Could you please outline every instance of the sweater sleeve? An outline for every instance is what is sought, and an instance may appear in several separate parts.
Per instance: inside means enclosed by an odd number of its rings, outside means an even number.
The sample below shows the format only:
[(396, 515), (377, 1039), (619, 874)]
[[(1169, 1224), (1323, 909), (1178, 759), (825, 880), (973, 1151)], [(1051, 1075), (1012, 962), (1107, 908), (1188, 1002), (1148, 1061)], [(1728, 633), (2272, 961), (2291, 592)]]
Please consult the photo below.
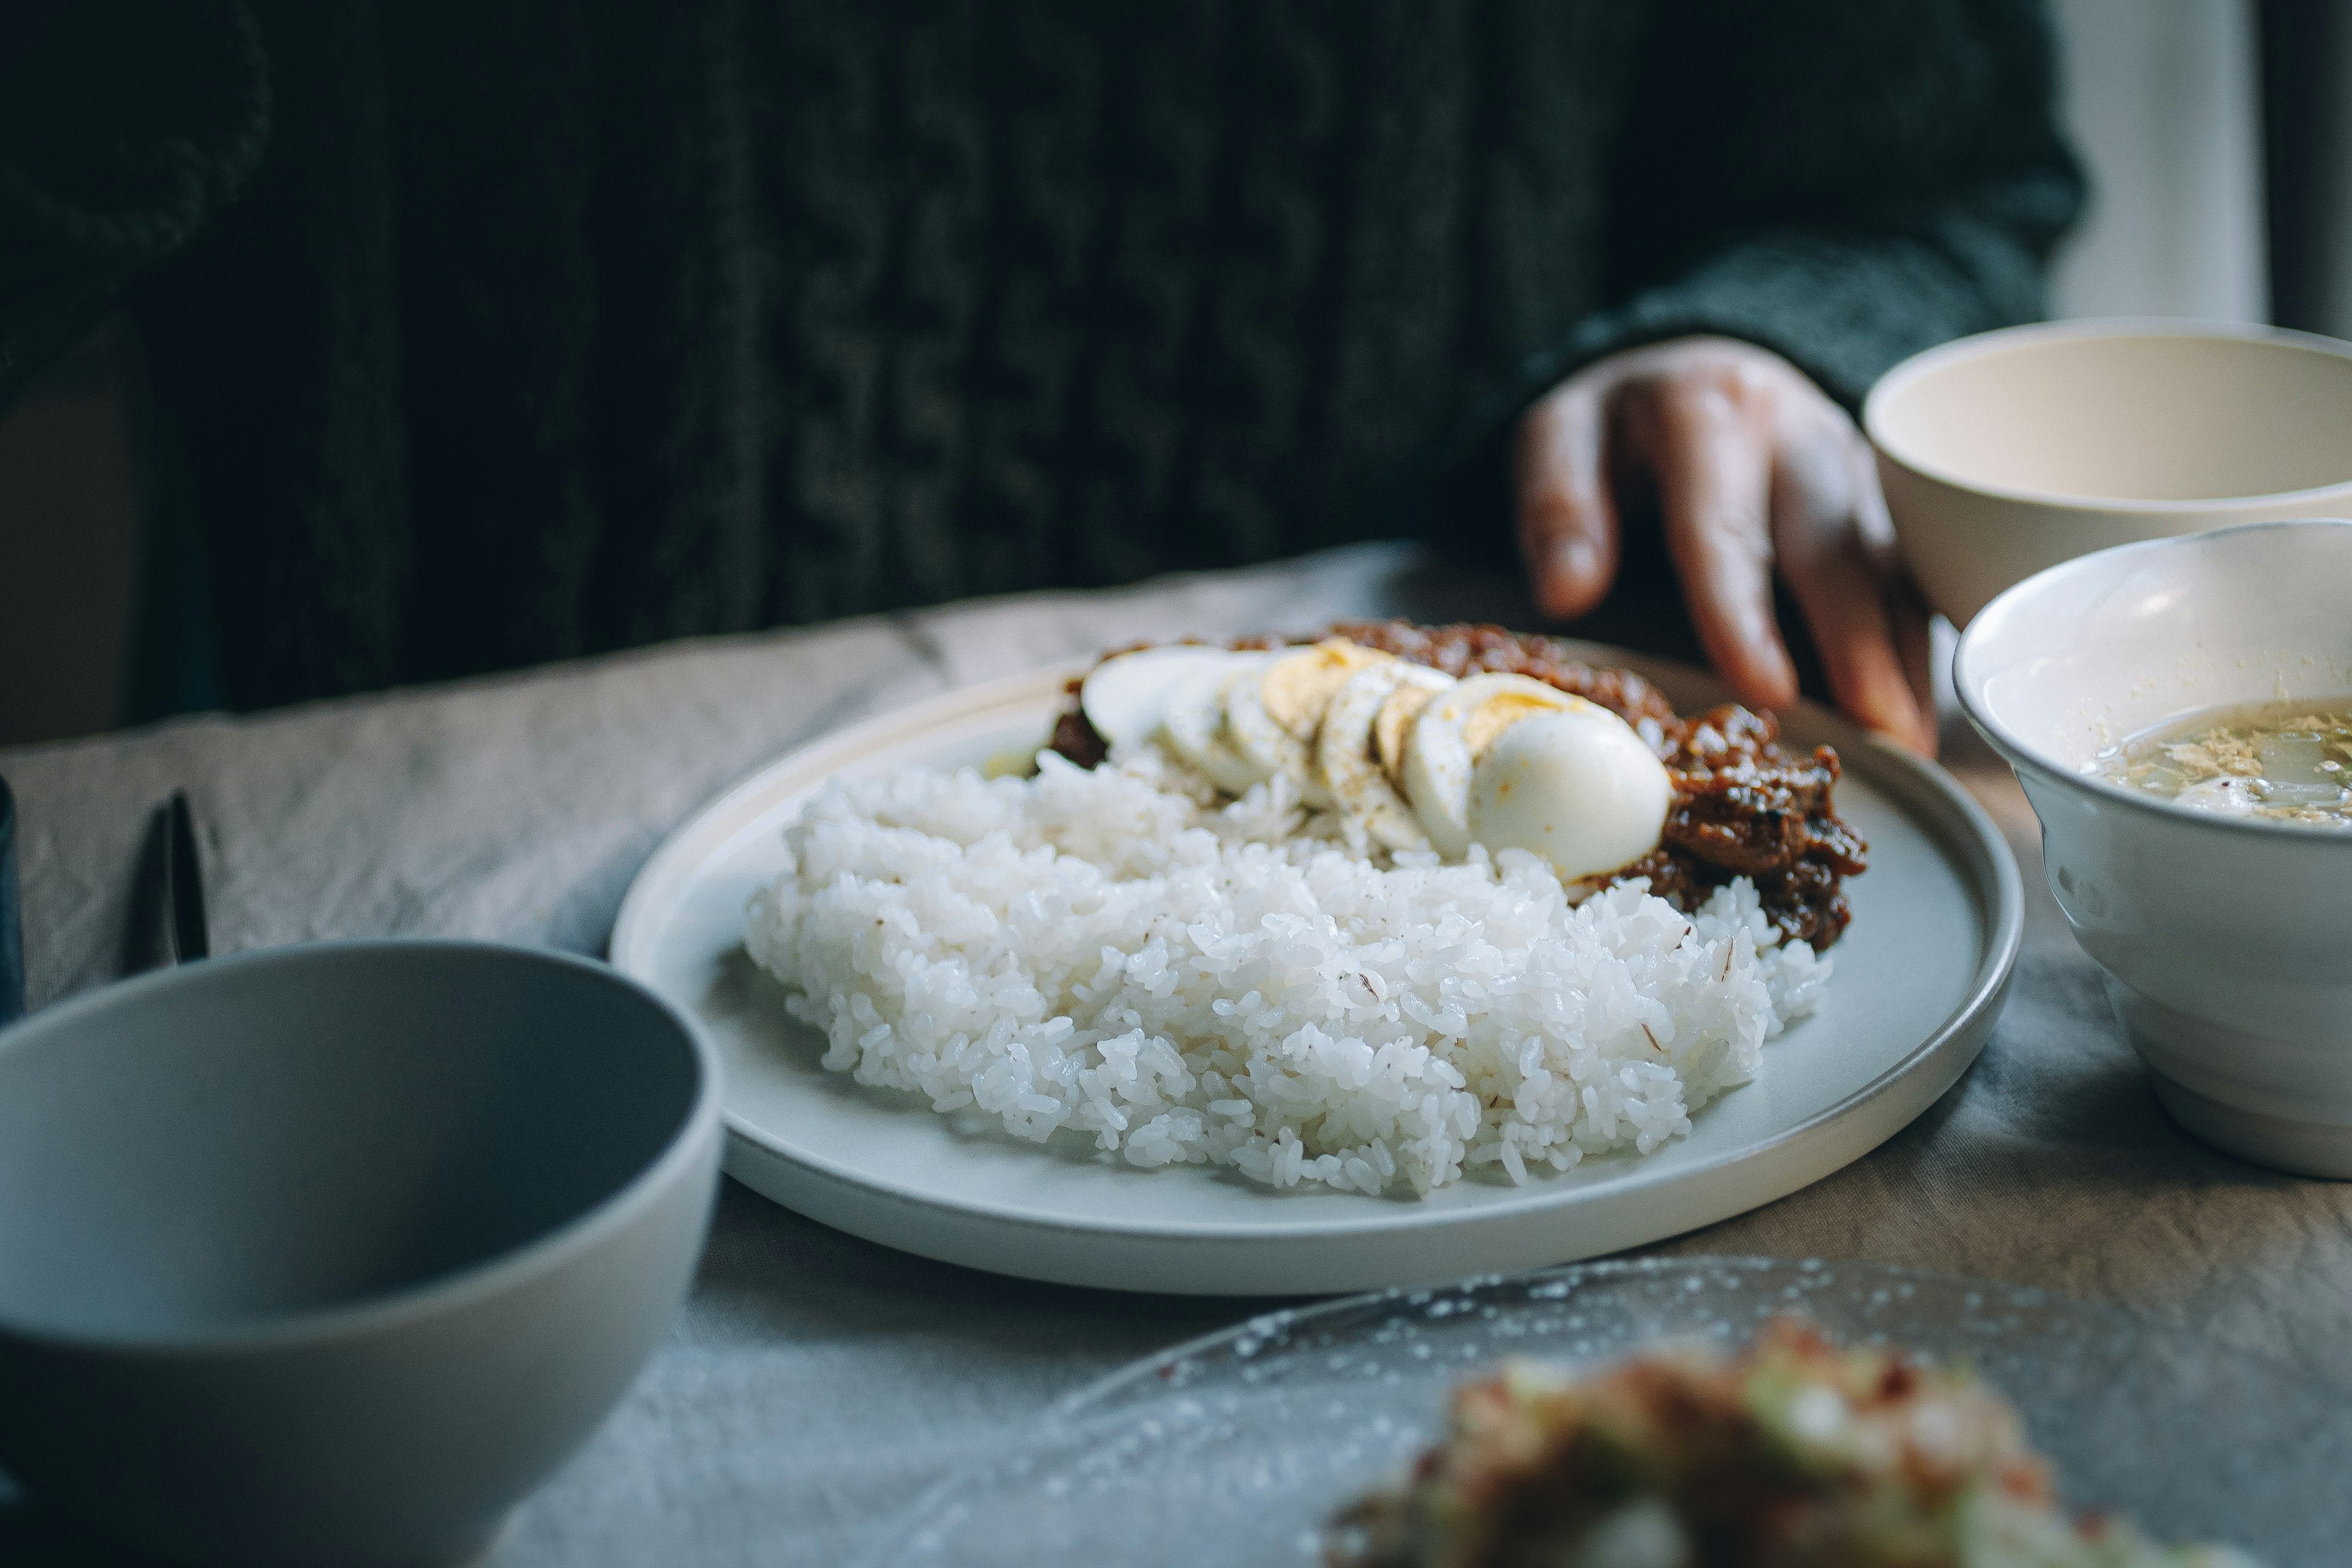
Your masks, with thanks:
[(236, 191), (258, 160), (267, 133), (268, 99), (258, 37), (241, 0), (79, 0), (30, 8), (0, 64), (0, 409), (5, 409), (47, 363), (77, 343), (115, 303), (122, 286), (144, 266), (181, 247)]
[(2043, 311), (2042, 264), (2082, 205), (2083, 182), (2054, 126), (2054, 52), (2046, 16), (2035, 0), (1790, 0), (1770, 6), (1708, 2), (1658, 8), (1664, 26), (1641, 53), (1614, 163), (1611, 268), (1620, 303), (1587, 321), (1549, 356), (1566, 366), (1638, 343), (1708, 331), (1754, 342), (1791, 360), (1851, 408), (1894, 363), (1944, 340), (2032, 319)]
[(1788, 358), (1851, 410), (1884, 371), (1913, 353), (1958, 336), (2032, 319), (2043, 310), (2042, 265), (2083, 205), (2083, 180), (2054, 124), (2054, 46), (2039, 0), (1786, 0), (1762, 6), (1734, 0), (1684, 0), (1655, 9), (1619, 116), (1607, 208), (1609, 303), (1526, 358), (1468, 415), (1433, 468), (1433, 518), (1507, 506), (1506, 458), (1510, 430), (1528, 404), (1584, 364), (1621, 350), (1696, 333), (1754, 342)]
[(2063, 224), (2042, 221), (2073, 210), (2074, 185), (2055, 170), (1950, 195), (1911, 219), (1879, 228), (1788, 226), (1732, 237), (1674, 276), (1583, 321), (1567, 342), (1532, 358), (1521, 374), (1531, 398), (1586, 363), (1624, 349), (1694, 334), (1718, 334), (1759, 344), (1790, 361), (1852, 412), (1882, 374), (1909, 355), (1958, 337), (2037, 319), (2043, 311), (2042, 260), (2049, 233)]

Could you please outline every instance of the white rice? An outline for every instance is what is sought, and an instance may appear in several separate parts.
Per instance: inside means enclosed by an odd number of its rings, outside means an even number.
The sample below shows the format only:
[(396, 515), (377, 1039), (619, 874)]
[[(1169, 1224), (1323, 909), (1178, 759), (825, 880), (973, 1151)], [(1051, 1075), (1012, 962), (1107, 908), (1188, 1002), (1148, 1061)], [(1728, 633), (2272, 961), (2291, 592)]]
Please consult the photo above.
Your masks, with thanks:
[(1690, 1113), (1759, 1070), (1763, 1042), (1815, 1006), (1832, 967), (1803, 943), (1781, 943), (1745, 879), (1722, 889), (1688, 919), (1634, 882), (1574, 902), (1548, 865), (1519, 850), (1445, 866), (1428, 854), (1376, 858), (1339, 839), (1331, 816), (1302, 815), (1279, 781), (1224, 807), (1181, 769), (1150, 751), (1089, 773), (1047, 752), (1030, 780), (915, 770), (824, 791), (786, 832), (789, 868), (750, 900), (747, 948), (790, 988), (790, 1010), (826, 1033), (825, 1066), (866, 1084), (920, 1094), (941, 1114), (986, 1116), (1024, 1140), (1076, 1133), (1137, 1166), (1213, 1163), (1272, 1185), (1426, 1192), (1495, 1164), (1516, 1182), (1611, 1151), (1649, 1153), (1690, 1130)]

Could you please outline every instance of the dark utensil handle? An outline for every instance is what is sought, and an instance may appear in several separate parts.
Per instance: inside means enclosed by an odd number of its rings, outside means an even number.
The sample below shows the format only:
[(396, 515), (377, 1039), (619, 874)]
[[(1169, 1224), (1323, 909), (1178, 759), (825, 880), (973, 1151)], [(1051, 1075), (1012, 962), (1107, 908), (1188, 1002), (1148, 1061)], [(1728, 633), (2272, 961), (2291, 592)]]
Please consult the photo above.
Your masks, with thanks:
[(5, 1026), (22, 1016), (25, 1009), (25, 983), (16, 847), (16, 812), (13, 795), (5, 780), (0, 780), (0, 1026)]
[(208, 924), (193, 812), (184, 792), (175, 792), (170, 801), (155, 809), (151, 818), (133, 887), (131, 914), (125, 938), (124, 971), (135, 973), (209, 956)]
[(193, 814), (185, 791), (175, 791), (169, 805), (171, 829), (169, 892), (175, 959), (183, 963), (209, 956), (208, 919)]

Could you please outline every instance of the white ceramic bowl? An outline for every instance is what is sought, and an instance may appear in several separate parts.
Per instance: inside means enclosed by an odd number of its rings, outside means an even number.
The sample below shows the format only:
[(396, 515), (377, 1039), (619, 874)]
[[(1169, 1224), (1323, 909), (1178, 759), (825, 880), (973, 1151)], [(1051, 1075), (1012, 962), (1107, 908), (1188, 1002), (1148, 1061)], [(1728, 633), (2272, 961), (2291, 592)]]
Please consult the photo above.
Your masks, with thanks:
[(1871, 391), (1863, 413), (1904, 557), (1932, 605), (1962, 626), (2000, 591), (2053, 564), (2111, 546), (2266, 520), (2352, 515), (2352, 343), (2272, 329), (2164, 321), (2089, 321), (2022, 327), (1969, 337), (1919, 354), (1891, 370)]
[(2042, 823), (2048, 883), (2082, 945), (2105, 973), (2109, 995), (2166, 1108), (2194, 1134), (2248, 1159), (2306, 1173), (2352, 1178), (2352, 834), (2196, 814), (2094, 779), (2081, 771), (2099, 748), (2165, 722), (2220, 705), (2345, 699), (2352, 689), (2352, 521), (2321, 521), (2259, 524), (2113, 549), (2047, 570), (1998, 596), (1964, 632), (1956, 656), (1956, 685), (1970, 720), (2012, 765)]
[(683, 1297), (702, 1244), (721, 1142), (717, 1065), (693, 1024), (608, 966), (542, 951), (463, 942), (373, 941), (275, 950), (166, 970), (47, 1010), (0, 1034), (0, 1462), (46, 1504), (154, 1558), (251, 1568), (410, 1568), (476, 1556), (513, 1504), (591, 1433), (635, 1376)]

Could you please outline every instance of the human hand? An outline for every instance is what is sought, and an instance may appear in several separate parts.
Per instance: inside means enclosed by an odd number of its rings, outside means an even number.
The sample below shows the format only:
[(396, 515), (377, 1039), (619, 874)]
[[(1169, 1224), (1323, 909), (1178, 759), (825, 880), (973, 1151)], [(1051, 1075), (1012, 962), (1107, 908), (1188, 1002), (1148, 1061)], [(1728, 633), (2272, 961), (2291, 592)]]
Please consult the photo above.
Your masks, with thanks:
[(1515, 485), (1519, 539), (1537, 600), (1547, 614), (1565, 619), (1590, 612), (1610, 590), (1621, 558), (1619, 483), (1646, 477), (1655, 487), (1666, 544), (1703, 648), (1742, 702), (1783, 707), (1798, 697), (1797, 675), (1775, 620), (1771, 580), (1776, 568), (1811, 628), (1836, 701), (1850, 716), (1930, 755), (1937, 739), (1927, 678), (1927, 614), (1895, 562), (1893, 533), (1868, 445), (1852, 420), (1794, 365), (1769, 351), (1733, 340), (1696, 336), (1609, 355), (1567, 379), (1528, 410), (1516, 435)]

